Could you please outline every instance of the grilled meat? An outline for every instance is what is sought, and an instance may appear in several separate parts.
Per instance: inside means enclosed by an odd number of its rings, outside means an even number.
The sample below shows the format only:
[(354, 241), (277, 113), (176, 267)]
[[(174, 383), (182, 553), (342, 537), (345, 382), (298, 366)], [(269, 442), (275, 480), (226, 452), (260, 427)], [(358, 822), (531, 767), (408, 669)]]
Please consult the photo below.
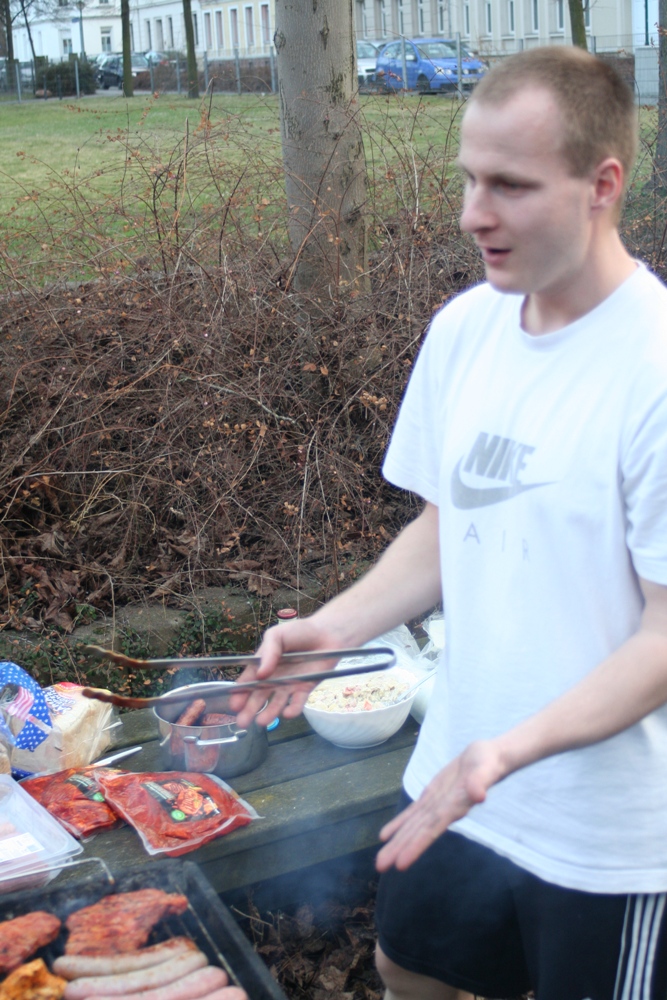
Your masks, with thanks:
[(8, 976), (0, 986), (0, 1000), (61, 1000), (67, 985), (67, 981), (50, 973), (42, 959), (36, 959), (27, 964), (20, 966)]
[(123, 953), (137, 950), (145, 945), (152, 929), (165, 916), (182, 914), (188, 906), (187, 897), (177, 894), (169, 894), (157, 889), (148, 888), (136, 891), (107, 896), (94, 905), (83, 908), (71, 914), (66, 922), (69, 935), (65, 948), (66, 954), (101, 955)]
[(0, 923), (0, 974), (7, 973), (21, 965), (22, 962), (40, 948), (52, 942), (58, 935), (62, 922), (50, 912), (36, 911), (31, 913)]

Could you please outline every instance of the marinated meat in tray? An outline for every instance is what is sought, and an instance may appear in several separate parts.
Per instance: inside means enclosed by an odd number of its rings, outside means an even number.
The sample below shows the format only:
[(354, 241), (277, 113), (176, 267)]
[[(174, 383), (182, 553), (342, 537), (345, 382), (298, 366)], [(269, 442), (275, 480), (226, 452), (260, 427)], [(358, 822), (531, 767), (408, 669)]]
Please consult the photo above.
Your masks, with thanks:
[(164, 917), (181, 914), (189, 907), (187, 897), (179, 894), (169, 894), (158, 889), (149, 888), (130, 892), (106, 896), (97, 903), (76, 911), (69, 916), (66, 923), (69, 934), (65, 947), (66, 954), (100, 955), (133, 951), (145, 945), (152, 929)]
[(96, 778), (105, 773), (119, 773), (108, 768), (85, 767), (87, 768), (73, 768), (28, 779), (22, 782), (21, 787), (26, 791), (63, 825), (67, 831), (76, 837), (84, 839), (98, 832), (119, 826), (122, 821), (107, 804), (98, 788)]
[(55, 940), (60, 930), (61, 922), (54, 914), (43, 911), (37, 911), (0, 923), (0, 974), (4, 974), (20, 966), (23, 961), (39, 949)]

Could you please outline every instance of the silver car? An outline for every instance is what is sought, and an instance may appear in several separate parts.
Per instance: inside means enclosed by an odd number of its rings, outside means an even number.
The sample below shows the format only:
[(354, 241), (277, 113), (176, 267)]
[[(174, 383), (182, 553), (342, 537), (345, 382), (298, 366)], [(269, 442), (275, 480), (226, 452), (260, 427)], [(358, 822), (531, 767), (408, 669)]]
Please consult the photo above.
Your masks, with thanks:
[(357, 41), (357, 60), (358, 84), (360, 88), (373, 85), (375, 81), (376, 57), (377, 59), (378, 48), (373, 42), (365, 41)]

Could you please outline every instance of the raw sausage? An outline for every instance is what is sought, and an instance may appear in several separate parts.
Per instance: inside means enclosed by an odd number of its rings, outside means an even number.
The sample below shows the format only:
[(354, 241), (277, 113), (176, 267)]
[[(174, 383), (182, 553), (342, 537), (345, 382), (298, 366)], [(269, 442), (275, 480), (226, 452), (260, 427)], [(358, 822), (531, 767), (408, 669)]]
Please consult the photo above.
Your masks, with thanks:
[[(220, 987), (225, 986), (228, 981), (226, 973), (219, 967), (210, 965), (193, 972), (179, 980), (167, 985), (126, 995), (132, 997), (139, 997), (143, 1000), (202, 1000)], [(118, 994), (96, 996), (95, 1000), (118, 1000)]]
[(201, 1000), (249, 1000), (247, 993), (241, 988), (234, 986), (226, 986), (228, 987), (223, 987), (201, 998)]
[(101, 995), (123, 997), (133, 993), (151, 991), (155, 988), (171, 984), (189, 974), (208, 965), (208, 958), (198, 950), (168, 960), (157, 965), (134, 971), (105, 976), (87, 977), (73, 980), (68, 985), (64, 994), (64, 1000), (85, 1000), (90, 997), (97, 997)]
[(180, 954), (198, 950), (196, 945), (191, 939), (184, 937), (177, 937), (143, 949), (122, 954), (97, 956), (75, 955), (63, 955), (57, 958), (53, 964), (53, 971), (67, 980), (79, 979), (83, 977), (108, 976), (138, 970), (162, 963)]

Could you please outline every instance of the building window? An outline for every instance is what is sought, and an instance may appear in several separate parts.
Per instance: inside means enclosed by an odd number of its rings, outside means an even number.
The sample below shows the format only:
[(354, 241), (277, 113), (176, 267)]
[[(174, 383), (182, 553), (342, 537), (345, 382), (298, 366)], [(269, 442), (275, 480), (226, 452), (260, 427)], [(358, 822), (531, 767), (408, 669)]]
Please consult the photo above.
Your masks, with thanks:
[(270, 23), (269, 8), (269, 4), (260, 4), (260, 18), (262, 38), (262, 43), (265, 47), (271, 44), (271, 38)]
[(591, 25), (590, 6), (590, 0), (583, 0), (584, 18), (585, 29), (590, 29)]
[(112, 50), (111, 28), (101, 28), (101, 53), (110, 53)]
[(58, 6), (63, 7), (69, 6), (69, 0), (58, 0)]
[(221, 50), (224, 46), (222, 11), (218, 9), (215, 13), (216, 37), (217, 48)]
[(531, 7), (532, 29), (533, 32), (539, 32), (539, 0), (531, 0)]
[(72, 40), (71, 37), (65, 37), (62, 39), (63, 47), (63, 54), (66, 56), (72, 54), (73, 50)]
[(419, 33), (424, 35), (426, 31), (425, 0), (418, 0), (418, 17)]
[(199, 48), (199, 38), (198, 17), (197, 13), (192, 12), (192, 16), (193, 26), (195, 41), (195, 46)]
[(361, 37), (366, 37), (368, 33), (368, 15), (366, 7), (366, 0), (360, 0), (360, 13), (361, 21), (360, 23)]
[(152, 41), (152, 36), (150, 20), (145, 20), (146, 35), (148, 46), (148, 50), (151, 50), (153, 48)]
[(388, 17), (387, 0), (380, 0), (380, 7), (381, 33), (383, 38), (388, 37)]
[(170, 15), (167, 19), (167, 25), (169, 46), (172, 51), (175, 47), (174, 36), (173, 19)]
[(406, 34), (405, 13), (405, 4), (404, 0), (398, 0), (398, 24), (399, 34), (403, 36)]
[(469, 3), (464, 3), (463, 10), (463, 21), (464, 35), (469, 36), (470, 34), (470, 8)]
[(445, 35), (445, 0), (438, 0), (437, 11), (438, 33)]
[(253, 7), (247, 5), (244, 10), (245, 33), (246, 47), (250, 49), (254, 48), (255, 43), (254, 28), (254, 14)]
[(512, 35), (516, 34), (515, 33), (515, 11), (514, 0), (508, 0), (507, 5), (507, 13), (508, 33)]
[(556, 30), (560, 32), (564, 31), (564, 0), (557, 0), (556, 7)]
[(109, 0), (99, 0), (100, 5), (105, 4), (107, 4), (111, 1)]
[(237, 9), (233, 8), (229, 10), (230, 22), (230, 28), (232, 47), (236, 50), (239, 46), (239, 36), (238, 13)]
[(155, 23), (156, 33), (156, 48), (161, 52), (164, 48), (164, 39), (163, 24), (162, 19), (156, 19)]
[(491, 35), (492, 33), (492, 5), (490, 0), (486, 0), (485, 7), (485, 26), (486, 34)]
[(134, 34), (134, 26), (133, 22), (130, 22), (130, 31), (131, 45), (131, 49), (132, 51), (136, 51)]

